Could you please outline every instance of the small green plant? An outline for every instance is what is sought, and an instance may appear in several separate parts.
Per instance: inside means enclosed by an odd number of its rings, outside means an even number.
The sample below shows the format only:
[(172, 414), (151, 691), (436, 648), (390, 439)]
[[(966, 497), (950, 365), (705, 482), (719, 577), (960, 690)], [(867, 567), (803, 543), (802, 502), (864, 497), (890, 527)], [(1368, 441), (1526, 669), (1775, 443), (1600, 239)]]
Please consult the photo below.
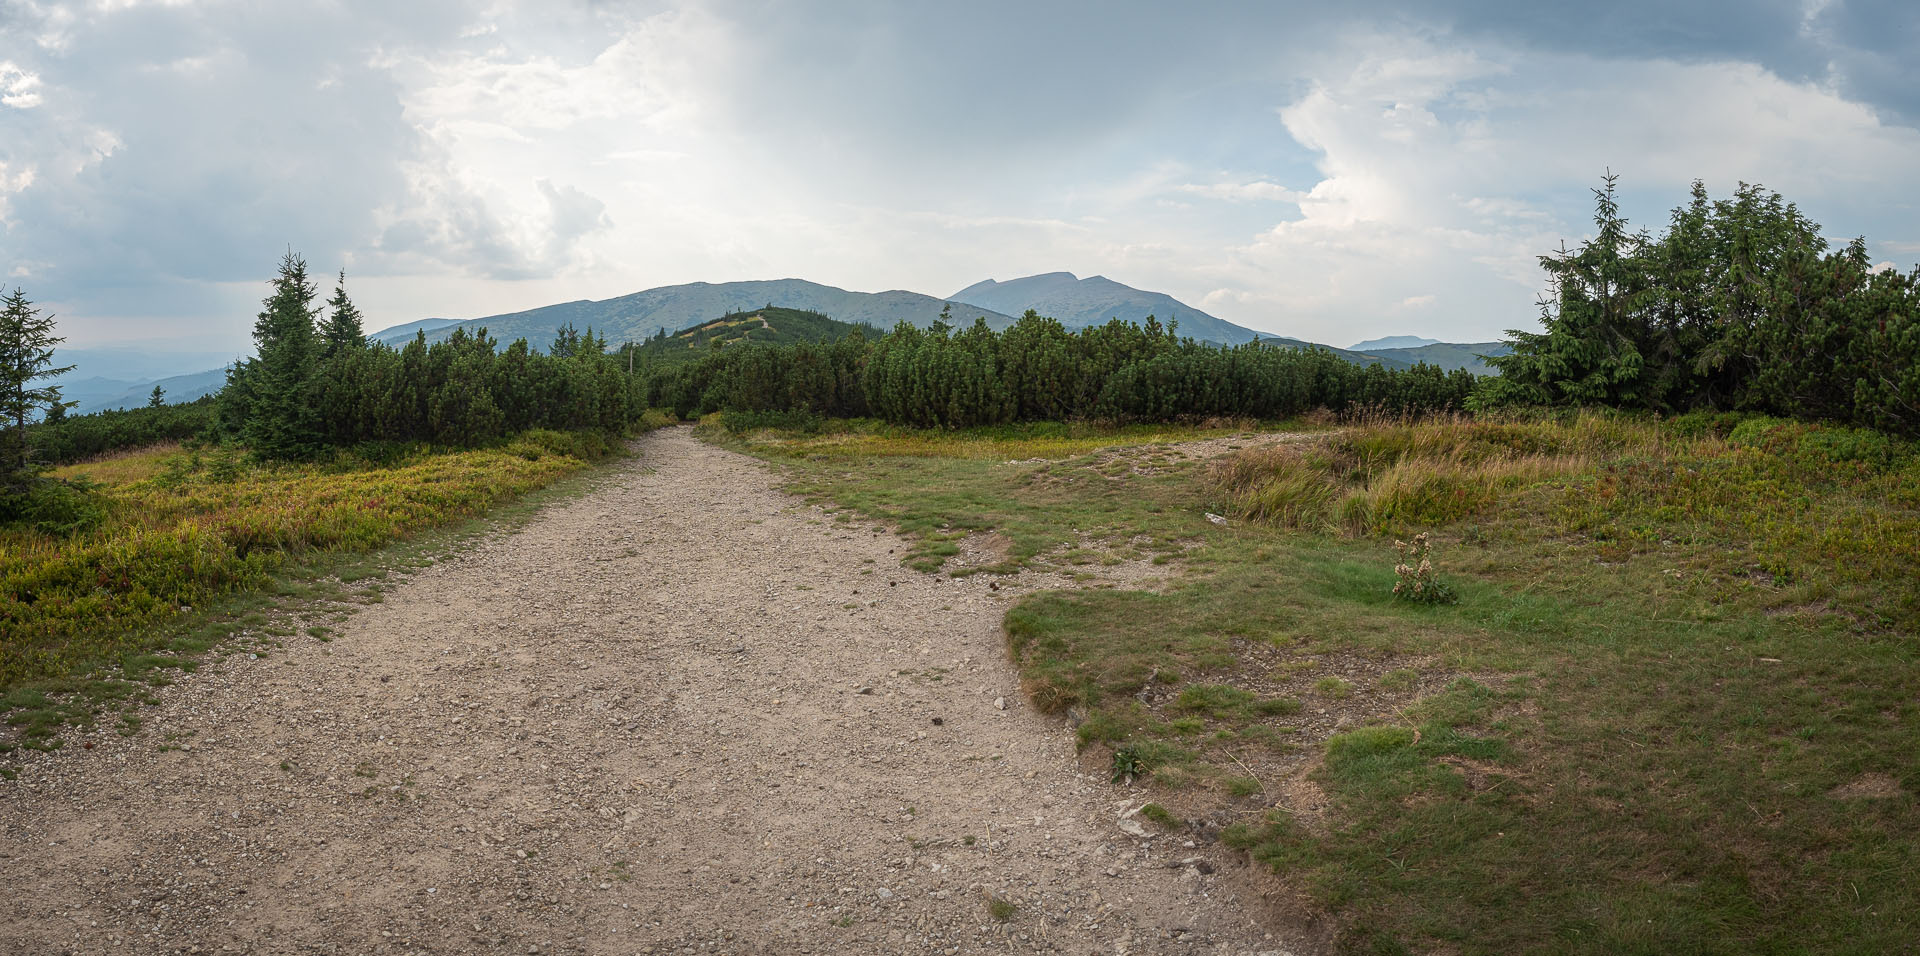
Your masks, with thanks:
[(1339, 699), (1350, 697), (1354, 685), (1340, 677), (1328, 676), (1318, 679), (1313, 686), (1316, 693), (1325, 697)]
[(1394, 568), (1397, 580), (1392, 592), (1395, 599), (1433, 605), (1458, 603), (1458, 596), (1451, 587), (1439, 579), (1432, 565), (1433, 546), (1427, 533), (1423, 532), (1414, 536), (1411, 542), (1396, 541), (1395, 545), (1399, 555), (1399, 561)]
[(1135, 747), (1128, 746), (1117, 748), (1112, 755), (1112, 782), (1118, 784), (1131, 784), (1135, 778), (1144, 775), (1147, 769), (1144, 759)]
[(1402, 668), (1387, 672), (1379, 677), (1376, 684), (1383, 689), (1394, 691), (1406, 691), (1411, 690), (1417, 685), (1419, 676), (1417, 672), (1411, 669)]
[(1141, 808), (1140, 815), (1169, 830), (1179, 829), (1184, 825), (1173, 813), (1158, 803), (1148, 803)]
[(997, 922), (1007, 922), (1014, 918), (1019, 912), (1018, 905), (1008, 900), (991, 896), (987, 896), (987, 907), (990, 917)]
[(1222, 783), (1229, 794), (1236, 797), (1245, 797), (1260, 793), (1264, 789), (1257, 779), (1247, 776), (1233, 776), (1228, 778)]

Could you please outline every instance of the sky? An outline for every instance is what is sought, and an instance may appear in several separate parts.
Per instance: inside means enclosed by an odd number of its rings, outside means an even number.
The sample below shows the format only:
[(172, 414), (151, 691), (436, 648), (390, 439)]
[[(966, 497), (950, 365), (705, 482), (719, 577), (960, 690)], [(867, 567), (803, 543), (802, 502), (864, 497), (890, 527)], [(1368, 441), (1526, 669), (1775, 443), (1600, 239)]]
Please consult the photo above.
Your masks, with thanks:
[(1920, 17), (1906, 0), (1625, 0), (1599, 5), (1444, 0), (1327, 4), (1167, 2), (1037, 3), (724, 0), (679, 3), (327, 0), (296, 4), (194, 0), (0, 0), (0, 278), (54, 313), (70, 345), (242, 351), (279, 257), (293, 249), (328, 281), (340, 270), (372, 329), (428, 317), (468, 318), (685, 282), (795, 277), (864, 292), (902, 288), (942, 297), (977, 281), (1064, 270), (1162, 292), (1249, 328), (1337, 345), (1394, 333), (1478, 343), (1537, 322), (1541, 254), (1591, 234), (1592, 189), (1611, 170), (1630, 219), (1657, 230), (1697, 178), (1717, 197), (1748, 181), (1783, 193), (1838, 241), (1865, 235), (1874, 260), (1909, 269), (1920, 257)]

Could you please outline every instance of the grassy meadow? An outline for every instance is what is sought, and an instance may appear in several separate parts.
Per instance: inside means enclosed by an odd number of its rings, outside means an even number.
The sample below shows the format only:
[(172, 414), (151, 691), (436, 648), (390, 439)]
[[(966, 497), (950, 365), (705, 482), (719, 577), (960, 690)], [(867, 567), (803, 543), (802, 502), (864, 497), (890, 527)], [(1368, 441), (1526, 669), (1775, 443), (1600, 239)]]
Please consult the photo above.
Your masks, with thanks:
[[(812, 432), (708, 432), (780, 465), (794, 490), (898, 526), (916, 542), (908, 564), (945, 574), (1047, 569), (1113, 584), (1029, 594), (1006, 617), (1009, 650), (1035, 703), (1070, 720), (1090, 760), (1141, 780), (1159, 825), (1241, 848), (1272, 869), (1303, 915), (1330, 915), (1344, 952), (1835, 953), (1903, 951), (1920, 938), (1920, 590), (1920, 453), (1874, 432), (1745, 417), (1650, 419), (1586, 412), (1554, 418), (1367, 423), (1279, 436), (1237, 425), (1110, 434), (1045, 425), (950, 434), (837, 423)], [(1460, 597), (1449, 606), (1395, 600), (1395, 540), (1430, 533), (1437, 573)], [(998, 563), (953, 565), (968, 534), (1003, 540)], [(1170, 576), (1147, 590), (1097, 572), (1141, 563)]]
[(222, 618), (201, 621), (210, 607), (239, 596), (277, 590), (277, 577), (294, 565), (326, 557), (370, 552), (416, 533), (474, 516), (575, 473), (612, 451), (598, 434), (532, 431), (492, 448), (446, 452), (406, 445), (384, 450), (374, 459), (345, 453), (325, 463), (261, 465), (230, 449), (192, 450), (165, 444), (59, 468), (53, 475), (91, 488), (92, 526), (67, 532), (17, 524), (0, 529), (0, 696), (0, 703), (31, 745), (49, 746), (59, 722), (89, 714), (92, 698), (138, 693), (121, 678), (141, 677), (158, 668), (192, 665), (192, 656), (242, 626)]

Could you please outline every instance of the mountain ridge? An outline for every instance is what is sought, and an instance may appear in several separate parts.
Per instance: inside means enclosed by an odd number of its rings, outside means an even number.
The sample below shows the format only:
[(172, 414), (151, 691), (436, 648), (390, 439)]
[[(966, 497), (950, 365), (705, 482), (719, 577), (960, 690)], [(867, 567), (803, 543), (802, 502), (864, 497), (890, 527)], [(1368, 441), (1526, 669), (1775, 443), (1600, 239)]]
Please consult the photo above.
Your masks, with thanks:
[(960, 290), (948, 299), (1015, 315), (1031, 309), (1073, 328), (1102, 324), (1112, 318), (1142, 324), (1150, 314), (1164, 324), (1178, 322), (1179, 333), (1199, 340), (1231, 345), (1253, 341), (1262, 334), (1216, 317), (1163, 293), (1140, 290), (1098, 274), (1082, 279), (1067, 271), (1038, 274), (1004, 281), (988, 278)]
[(1432, 344), (1415, 348), (1389, 349), (1375, 349), (1368, 354), (1403, 362), (1409, 365), (1424, 362), (1447, 370), (1464, 369), (1477, 375), (1492, 375), (1498, 372), (1482, 360), (1481, 356), (1499, 356), (1508, 354), (1512, 349), (1508, 342), (1456, 343), (1437, 342)]
[(1440, 340), (1414, 335), (1392, 335), (1379, 338), (1366, 340), (1346, 347), (1351, 351), (1360, 352), (1374, 352), (1385, 349), (1407, 349), (1439, 344), (1445, 344)]
[[(429, 342), (445, 339), (456, 328), (485, 329), (503, 343), (525, 336), (531, 345), (544, 351), (559, 326), (570, 323), (581, 332), (590, 326), (610, 343), (641, 342), (662, 331), (672, 334), (704, 321), (768, 306), (823, 314), (839, 321), (888, 328), (902, 320), (925, 328), (949, 307), (950, 301), (900, 289), (864, 294), (795, 278), (717, 283), (698, 282), (659, 287), (603, 300), (578, 300), (516, 312), (450, 322), (424, 331)], [(990, 326), (1000, 330), (1014, 323), (1013, 317), (983, 307), (952, 302), (952, 323), (969, 325), (977, 318), (985, 318)], [(424, 329), (417, 322), (375, 332), (370, 339), (400, 346)]]
[[(1031, 308), (1072, 328), (1103, 324), (1113, 318), (1139, 323), (1151, 314), (1167, 324), (1177, 322), (1179, 334), (1218, 344), (1239, 344), (1258, 340), (1279, 345), (1327, 348), (1350, 362), (1404, 368), (1423, 361), (1448, 369), (1465, 368), (1478, 374), (1493, 373), (1477, 356), (1507, 352), (1506, 343), (1445, 343), (1419, 336), (1391, 336), (1358, 344), (1364, 345), (1405, 340), (1429, 343), (1418, 347), (1343, 349), (1255, 331), (1221, 320), (1163, 293), (1136, 289), (1102, 275), (1082, 277), (1061, 270), (1003, 281), (983, 279), (944, 299), (900, 289), (874, 293), (856, 292), (799, 279), (754, 280), (720, 283), (698, 282), (658, 287), (602, 300), (581, 299), (472, 319), (425, 318), (386, 327), (368, 335), (369, 340), (397, 347), (423, 333), (429, 342), (443, 340), (457, 328), (485, 329), (499, 342), (523, 338), (544, 352), (562, 324), (583, 332), (590, 327), (611, 345), (646, 341), (662, 331), (670, 336), (708, 322), (769, 307), (818, 314), (849, 326), (866, 325), (885, 330), (901, 320), (925, 328), (950, 309), (950, 323), (961, 328), (982, 317), (996, 331), (1015, 323), (1014, 315)], [(139, 367), (137, 359), (155, 360), (134, 350), (122, 350), (110, 358), (125, 362), (127, 375), (62, 376), (83, 412), (144, 405), (154, 383), (163, 386), (170, 401), (185, 401), (217, 390), (224, 382), (224, 368), (150, 378), (156, 367)]]

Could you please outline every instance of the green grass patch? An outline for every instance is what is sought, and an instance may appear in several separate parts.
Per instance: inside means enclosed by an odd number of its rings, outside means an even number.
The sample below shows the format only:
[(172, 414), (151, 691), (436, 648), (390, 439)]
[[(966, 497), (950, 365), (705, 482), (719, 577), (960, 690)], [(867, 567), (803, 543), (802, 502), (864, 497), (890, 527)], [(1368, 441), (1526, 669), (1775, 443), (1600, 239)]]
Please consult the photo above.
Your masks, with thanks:
[(1004, 554), (990, 563), (957, 569), (957, 573), (1010, 572), (1039, 562), (1058, 566), (1097, 565), (1121, 545), (1144, 556), (1179, 554), (1180, 544), (1205, 528), (1204, 512), (1188, 493), (1193, 462), (1115, 469), (1116, 458), (1102, 452), (1117, 445), (1153, 448), (1162, 443), (1235, 434), (1235, 427), (1103, 427), (1044, 423), (950, 432), (898, 428), (871, 422), (834, 422), (808, 434), (765, 430), (739, 435), (705, 424), (701, 435), (776, 462), (787, 470), (788, 490), (891, 524), (913, 542), (902, 560), (907, 566), (930, 574), (947, 568), (967, 535), (997, 532), (1005, 538)]
[[(757, 436), (740, 445), (790, 467), (797, 487), (928, 539), (961, 531), (997, 531), (1010, 541), (1008, 566), (1133, 541), (1146, 554), (1181, 556), (1164, 588), (1055, 591), (1025, 596), (1006, 615), (1009, 649), (1037, 706), (1073, 717), (1081, 744), (1111, 749), (1118, 780), (1282, 803), (1227, 836), (1334, 914), (1349, 952), (1898, 952), (1920, 936), (1920, 690), (1920, 458), (1910, 444), (1856, 430), (1736, 417), (1647, 420), (1586, 413), (1524, 419), (1359, 426), (1313, 441), (1248, 449), (1201, 467), (1156, 447), (1130, 452), (1083, 448), (1042, 463), (982, 450), (977, 438), (913, 434), (908, 455), (880, 454), (889, 438), (854, 429), (857, 452), (825, 450), (831, 427), (814, 437)], [(1458, 605), (1396, 602), (1393, 536), (1431, 532), (1436, 570), (1457, 590)], [(1304, 751), (1320, 757), (1313, 779), (1328, 797), (1325, 822), (1302, 819), (1262, 786), (1272, 768)], [(1204, 521), (1206, 509), (1239, 519), (1224, 527)]]

